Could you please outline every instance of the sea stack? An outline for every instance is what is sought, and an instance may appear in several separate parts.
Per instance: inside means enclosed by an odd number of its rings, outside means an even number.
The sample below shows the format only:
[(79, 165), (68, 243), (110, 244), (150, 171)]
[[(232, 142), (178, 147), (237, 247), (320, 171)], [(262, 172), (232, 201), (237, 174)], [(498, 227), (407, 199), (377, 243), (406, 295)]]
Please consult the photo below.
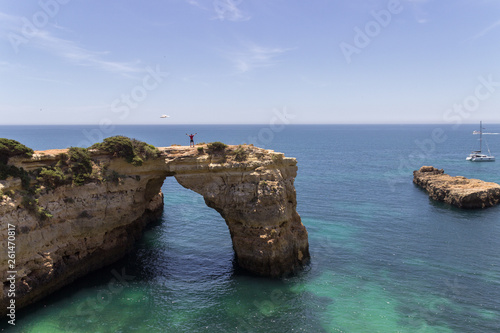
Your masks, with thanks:
[(469, 209), (478, 209), (485, 208), (497, 205), (500, 201), (500, 185), (496, 183), (483, 181), (476, 179), (468, 179), (462, 176), (457, 176), (453, 177), (444, 173), (444, 169), (438, 169), (431, 166), (422, 166), (420, 169), (413, 172), (413, 182), (427, 191), (430, 197), (435, 200), (445, 202), (460, 208)]

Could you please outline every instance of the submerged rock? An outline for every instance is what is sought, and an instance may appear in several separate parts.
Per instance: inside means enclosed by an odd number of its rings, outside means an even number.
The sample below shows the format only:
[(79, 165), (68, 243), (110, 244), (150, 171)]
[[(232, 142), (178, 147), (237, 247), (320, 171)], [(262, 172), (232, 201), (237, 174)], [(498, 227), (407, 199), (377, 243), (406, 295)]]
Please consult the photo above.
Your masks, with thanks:
[(462, 176), (453, 177), (444, 173), (444, 169), (437, 169), (431, 166), (422, 166), (420, 169), (413, 172), (413, 182), (427, 191), (430, 197), (435, 200), (445, 202), (460, 208), (469, 209), (474, 209), (485, 208), (497, 205), (500, 201), (500, 185), (492, 182), (486, 182), (476, 179), (468, 179)]

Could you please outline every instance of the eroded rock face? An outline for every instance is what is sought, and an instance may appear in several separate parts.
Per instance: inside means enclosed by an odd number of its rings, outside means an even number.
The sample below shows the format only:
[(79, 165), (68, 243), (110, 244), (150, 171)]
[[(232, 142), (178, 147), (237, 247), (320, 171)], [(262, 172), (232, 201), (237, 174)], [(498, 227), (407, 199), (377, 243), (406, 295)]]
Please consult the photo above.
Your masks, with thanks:
[(441, 169), (439, 170), (431, 166), (424, 166), (413, 172), (414, 177), (413, 182), (427, 191), (432, 199), (445, 202), (460, 208), (470, 209), (485, 208), (497, 205), (500, 201), (500, 185), (490, 182), (486, 182), (476, 179), (470, 179), (460, 176), (453, 177), (448, 175)]
[(175, 177), (181, 185), (203, 195), (207, 205), (217, 210), (225, 220), (229, 228), (235, 252), (240, 266), (256, 274), (266, 276), (280, 276), (294, 271), (309, 259), (307, 231), (301, 222), (300, 217), (296, 211), (296, 197), (294, 182), (297, 170), (296, 159), (286, 158), (280, 153), (275, 153), (253, 147), (245, 162), (230, 161), (219, 165), (220, 156), (205, 155), (196, 159), (188, 158), (181, 163), (175, 160), (167, 161), (168, 171), (175, 173)]
[[(107, 160), (111, 168), (122, 174), (119, 182), (90, 183), (83, 186), (73, 187), (69, 185), (59, 187), (42, 194), (39, 198), (39, 205), (49, 211), (54, 217), (45, 220), (41, 220), (22, 207), (22, 194), (11, 197), (4, 196), (0, 204), (0, 247), (7, 250), (7, 229), (9, 224), (16, 227), (15, 243), (16, 297), (16, 308), (20, 308), (34, 302), (90, 272), (115, 262), (126, 254), (141, 235), (144, 226), (161, 214), (163, 206), (163, 196), (160, 191), (162, 183), (157, 180), (164, 172), (158, 174), (145, 172), (156, 163), (158, 168), (163, 167), (161, 159), (145, 165), (143, 169), (132, 169), (131, 165), (120, 159), (113, 159), (108, 156), (101, 156), (102, 163)], [(37, 155), (31, 161), (17, 161), (29, 170), (40, 164), (49, 165), (54, 155)], [(19, 190), (21, 185), (18, 178), (0, 182), (0, 189), (5, 193), (10, 190)], [(1, 269), (0, 275), (4, 284), (1, 306), (4, 312), (7, 298), (5, 281), (8, 275), (6, 269)], [(7, 267), (7, 257), (3, 254), (0, 258), (0, 267)]]
[[(163, 198), (160, 190), (166, 176), (175, 176), (181, 185), (203, 195), (208, 206), (217, 210), (225, 220), (229, 228), (239, 265), (253, 273), (265, 276), (281, 276), (292, 272), (309, 260), (307, 232), (296, 211), (296, 198), (294, 184), (297, 168), (295, 158), (285, 158), (282, 154), (250, 146), (244, 146), (244, 156), (235, 154), (236, 147), (229, 147), (224, 154), (220, 153), (208, 154), (189, 147), (176, 147), (160, 148), (162, 156), (136, 167), (119, 158), (97, 152), (92, 153), (94, 162), (116, 172), (121, 176), (117, 182), (93, 182), (80, 186), (63, 185), (52, 190), (43, 191), (39, 198), (39, 204), (54, 216), (43, 221), (22, 207), (22, 195), (4, 196), (0, 202), (0, 244), (3, 249), (7, 249), (7, 228), (9, 224), (16, 226), (16, 305), (18, 309), (43, 297), (82, 276), (117, 260), (123, 256), (140, 236), (145, 225), (163, 210)], [(14, 158), (9, 164), (21, 166), (28, 171), (53, 164), (64, 150), (38, 152), (30, 159)], [(0, 180), (0, 189), (4, 192), (20, 190), (21, 182), (17, 179)], [(6, 311), (8, 285), (7, 271), (3, 269), (0, 273), (4, 285), (1, 303), (2, 313)], [(0, 256), (0, 267), (7, 267), (7, 256)]]

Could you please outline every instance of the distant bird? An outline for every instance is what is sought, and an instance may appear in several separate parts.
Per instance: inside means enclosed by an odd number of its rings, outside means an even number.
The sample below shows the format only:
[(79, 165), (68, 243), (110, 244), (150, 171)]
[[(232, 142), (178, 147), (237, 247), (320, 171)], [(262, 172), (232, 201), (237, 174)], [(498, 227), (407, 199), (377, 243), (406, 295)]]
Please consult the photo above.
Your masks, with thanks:
[(171, 116), (165, 115), (161, 115), (160, 118), (167, 118)]

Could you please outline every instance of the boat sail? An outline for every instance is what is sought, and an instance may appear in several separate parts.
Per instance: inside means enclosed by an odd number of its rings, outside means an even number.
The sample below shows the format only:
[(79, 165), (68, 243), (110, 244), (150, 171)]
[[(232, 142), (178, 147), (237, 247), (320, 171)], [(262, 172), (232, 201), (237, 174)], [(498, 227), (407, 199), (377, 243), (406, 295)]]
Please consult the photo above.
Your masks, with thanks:
[(466, 159), (466, 160), (474, 162), (491, 162), (495, 161), (495, 157), (491, 155), (491, 153), (489, 149), (489, 147), (487, 147), (488, 151), (488, 154), (483, 154), (482, 151), (482, 132), (483, 128), (482, 126), (482, 122), (480, 122), (480, 128), (479, 132), (474, 131), (473, 135), (474, 134), (478, 133), (480, 136), (479, 143), (480, 141), (480, 146), (479, 150), (471, 152), (471, 153)]

